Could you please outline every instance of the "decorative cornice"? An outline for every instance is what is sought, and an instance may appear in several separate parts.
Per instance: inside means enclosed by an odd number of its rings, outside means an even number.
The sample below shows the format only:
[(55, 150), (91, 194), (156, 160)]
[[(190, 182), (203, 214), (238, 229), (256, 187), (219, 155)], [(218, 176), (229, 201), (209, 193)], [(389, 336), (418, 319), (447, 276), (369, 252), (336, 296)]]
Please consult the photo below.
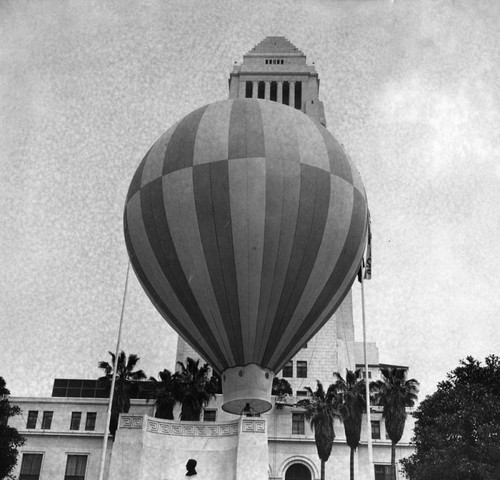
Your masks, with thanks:
[(218, 424), (214, 423), (213, 425), (202, 424), (198, 425), (175, 422), (168, 422), (157, 420), (147, 419), (147, 425), (146, 430), (151, 433), (176, 436), (214, 437), (231, 436), (238, 434), (238, 422), (226, 424)]
[(143, 425), (143, 416), (123, 415), (121, 415), (120, 420), (120, 424), (119, 428), (134, 429), (142, 429)]
[[(123, 415), (120, 418), (120, 428), (127, 429), (145, 429), (149, 433), (174, 436), (209, 437), (221, 437), (238, 435), (240, 430), (240, 420), (233, 422), (222, 423), (210, 422), (178, 422), (160, 419), (152, 418), (145, 416)], [(262, 419), (241, 419), (241, 433), (266, 433), (266, 422)]]
[(265, 429), (266, 424), (264, 420), (251, 420), (243, 419), (242, 424), (242, 432), (249, 433), (247, 432), (258, 433), (266, 433), (266, 427)]

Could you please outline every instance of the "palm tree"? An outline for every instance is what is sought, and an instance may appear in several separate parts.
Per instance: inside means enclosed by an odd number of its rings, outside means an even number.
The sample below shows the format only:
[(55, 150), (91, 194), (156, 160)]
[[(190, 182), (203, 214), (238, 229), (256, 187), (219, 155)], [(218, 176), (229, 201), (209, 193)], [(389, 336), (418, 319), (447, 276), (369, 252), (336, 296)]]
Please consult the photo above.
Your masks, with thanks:
[(292, 395), (292, 389), (290, 383), (286, 379), (282, 378), (274, 377), (272, 385), (272, 391), (271, 393), (277, 397), (277, 400), (283, 400), (284, 396), (288, 394), (288, 395)]
[(180, 420), (199, 421), (203, 407), (215, 396), (217, 389), (217, 384), (216, 377), (210, 377), (210, 366), (206, 363), (201, 367), (199, 367), (199, 359), (197, 360), (187, 357), (185, 365), (183, 362), (177, 362), (181, 370), (177, 372), (177, 399), (182, 403), (180, 416)]
[(366, 410), (365, 406), (366, 404), (365, 381), (360, 378), (360, 370), (352, 371), (346, 369), (346, 376), (345, 380), (337, 373), (338, 380), (333, 385), (339, 401), (338, 408), (344, 427), (346, 437), (346, 441), (350, 448), (350, 479), (354, 480), (354, 458), (355, 452), (360, 442), (363, 414)]
[(177, 387), (176, 374), (173, 375), (169, 370), (165, 369), (158, 374), (160, 381), (153, 377), (149, 377), (149, 381), (151, 386), (151, 390), (148, 394), (147, 402), (151, 399), (155, 399), (155, 407), (156, 405), (155, 417), (160, 418), (173, 420), (174, 418), (173, 410), (176, 404), (177, 392)]
[(334, 423), (334, 419), (339, 416), (339, 412), (337, 408), (337, 400), (333, 384), (325, 392), (321, 382), (317, 380), (317, 387), (314, 393), (310, 387), (305, 387), (309, 394), (310, 398), (304, 399), (298, 402), (297, 405), (305, 409), (304, 418), (310, 422), (311, 427), (315, 434), (315, 441), (319, 457), (321, 461), (321, 480), (325, 480), (325, 464), (328, 460), (330, 456), (335, 438)]
[(379, 405), (383, 407), (383, 416), (385, 420), (386, 431), (392, 443), (391, 448), (391, 474), (392, 480), (396, 480), (395, 459), (395, 454), (396, 446), (403, 434), (407, 415), (406, 408), (414, 406), (419, 389), (419, 384), (417, 380), (413, 379), (406, 380), (407, 373), (407, 369), (394, 367), (381, 369), (382, 379), (371, 383), (375, 393), (375, 404)]
[(119, 414), (128, 412), (130, 408), (130, 397), (134, 382), (145, 379), (146, 376), (143, 370), (134, 370), (140, 358), (135, 354), (131, 354), (127, 357), (124, 351), (121, 351), (118, 357), (117, 367), (116, 372), (113, 372), (115, 361), (115, 353), (109, 352), (112, 361), (111, 364), (105, 361), (98, 362), (98, 368), (104, 370), (104, 375), (97, 380), (101, 382), (104, 382), (111, 388), (112, 379), (114, 374), (116, 376), (115, 381), (114, 393), (111, 411), (110, 428), (110, 432), (114, 438), (118, 423)]

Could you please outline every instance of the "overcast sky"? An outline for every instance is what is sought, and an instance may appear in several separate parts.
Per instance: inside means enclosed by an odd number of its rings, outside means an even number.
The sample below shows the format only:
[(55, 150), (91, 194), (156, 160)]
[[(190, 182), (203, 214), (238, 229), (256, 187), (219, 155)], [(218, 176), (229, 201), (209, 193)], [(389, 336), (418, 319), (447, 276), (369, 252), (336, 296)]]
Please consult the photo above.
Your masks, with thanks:
[[(233, 64), (267, 35), (284, 35), (314, 62), (321, 78), (320, 99), (324, 102), (329, 130), (342, 142), (361, 173), (367, 191), (373, 226), (373, 278), (366, 286), (368, 339), (378, 343), (381, 362), (409, 365), (425, 396), (468, 354), (480, 359), (500, 351), (498, 257), (500, 233), (500, 8), (497, 0), (351, 0), (281, 1), (205, 0), (36, 1), (0, 1), (0, 371), (13, 395), (50, 395), (53, 378), (97, 378), (97, 362), (115, 348), (127, 263), (121, 223), (126, 192), (138, 163), (161, 133), (193, 109), (228, 96), (228, 76)], [(174, 366), (176, 336), (156, 312), (132, 274), (125, 310), (123, 349), (141, 356), (140, 366), (150, 375)], [(359, 286), (354, 287), (356, 336), (361, 341)]]

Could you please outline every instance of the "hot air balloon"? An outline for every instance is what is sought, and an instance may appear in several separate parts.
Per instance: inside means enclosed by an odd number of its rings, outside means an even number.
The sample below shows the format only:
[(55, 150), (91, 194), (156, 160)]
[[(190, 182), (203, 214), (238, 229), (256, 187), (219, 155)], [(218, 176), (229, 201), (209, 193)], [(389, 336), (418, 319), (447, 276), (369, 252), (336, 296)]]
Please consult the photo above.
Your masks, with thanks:
[(193, 111), (164, 133), (149, 150), (133, 177), (126, 200), (124, 226), (127, 250), (136, 275), (154, 305), (166, 320), (222, 377), (223, 410), (240, 415), (245, 406), (260, 414), (271, 408), (271, 388), (273, 377), (324, 324), (336, 310), (349, 290), (359, 269), (366, 241), (368, 212), (365, 191), (358, 173), (335, 138), (322, 126), (300, 111), (275, 102), (255, 99), (235, 99), (213, 103)]

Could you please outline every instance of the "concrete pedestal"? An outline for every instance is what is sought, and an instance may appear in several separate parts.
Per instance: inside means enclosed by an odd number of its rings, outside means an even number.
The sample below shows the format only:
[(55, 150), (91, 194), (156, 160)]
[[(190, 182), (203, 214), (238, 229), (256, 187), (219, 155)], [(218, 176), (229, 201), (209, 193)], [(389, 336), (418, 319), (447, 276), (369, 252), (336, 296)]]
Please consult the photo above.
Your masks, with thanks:
[(265, 418), (253, 417), (244, 417), (228, 422), (182, 422), (158, 419), (147, 416), (122, 415), (113, 448), (110, 469), (109, 480), (170, 480), (185, 479), (187, 461), (192, 458), (197, 461), (197, 473), (196, 480), (214, 479), (221, 480), (268, 480), (268, 464), (267, 426)]

